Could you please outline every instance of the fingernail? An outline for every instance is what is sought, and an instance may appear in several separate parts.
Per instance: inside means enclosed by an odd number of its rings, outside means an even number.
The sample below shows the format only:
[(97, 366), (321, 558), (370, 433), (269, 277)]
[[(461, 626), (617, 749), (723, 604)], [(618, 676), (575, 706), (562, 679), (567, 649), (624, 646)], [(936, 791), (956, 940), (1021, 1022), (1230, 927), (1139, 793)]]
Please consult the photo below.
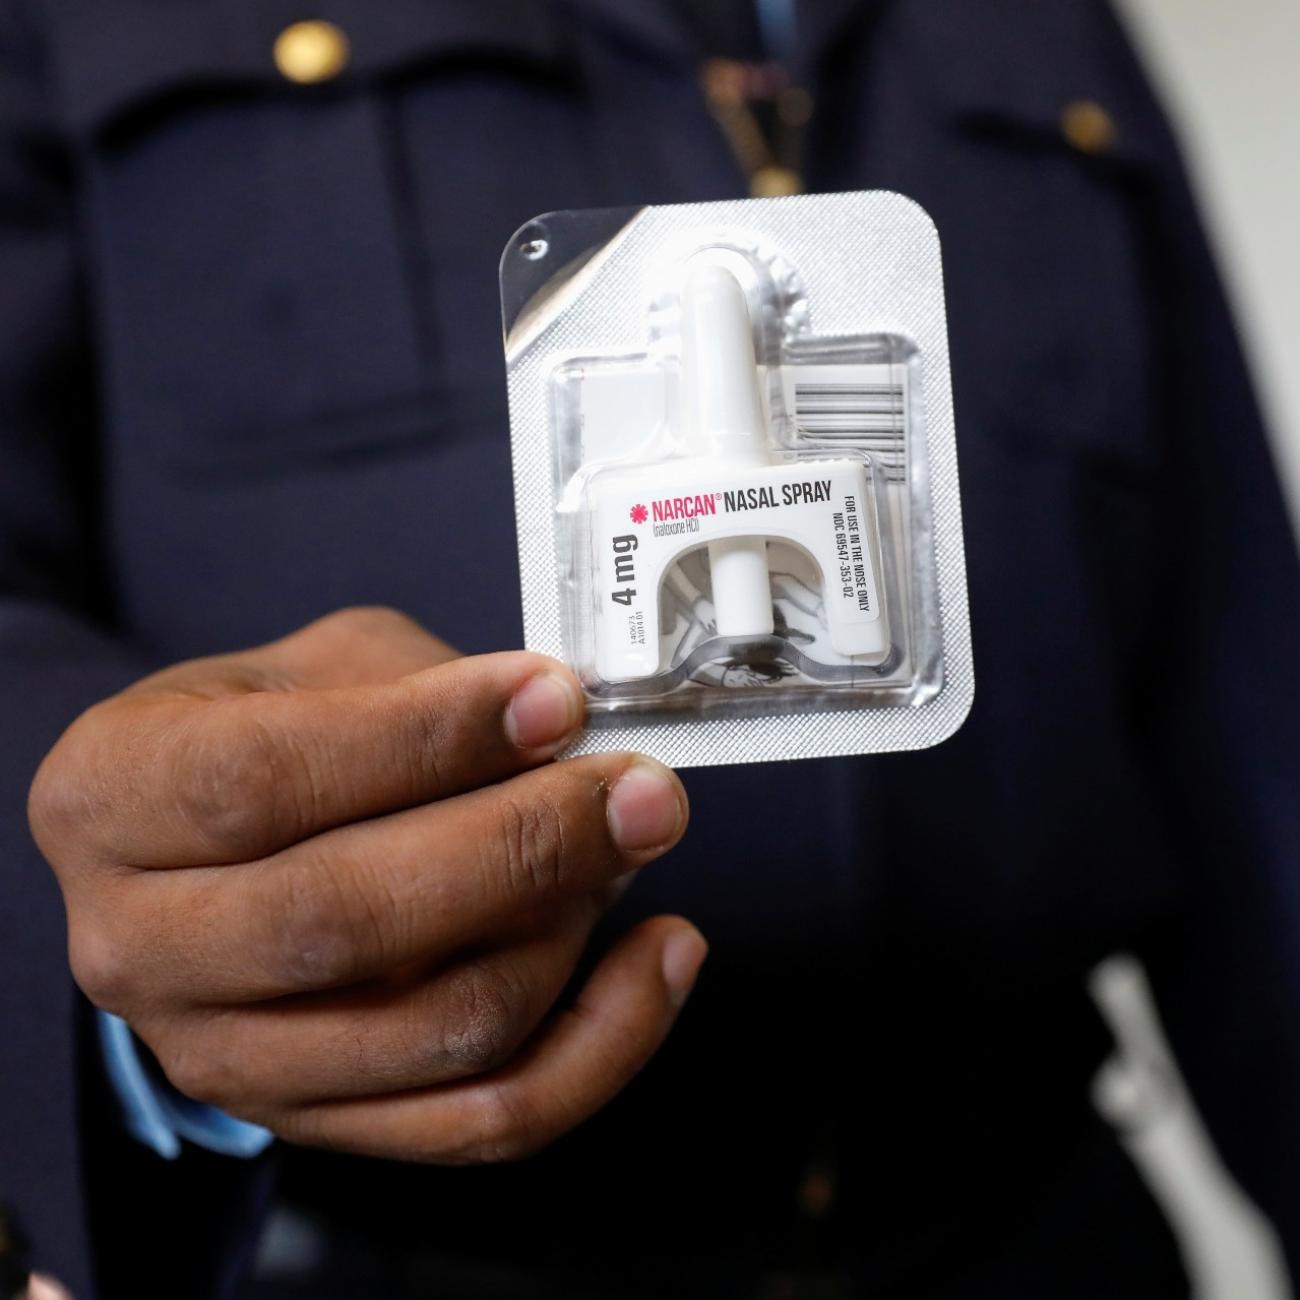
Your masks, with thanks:
[(666, 941), (662, 955), (662, 969), (664, 980), (674, 1005), (680, 1007), (687, 999), (695, 983), (700, 969), (708, 953), (708, 945), (699, 933), (692, 929), (682, 929), (673, 933)]
[(511, 742), (520, 748), (529, 749), (550, 745), (562, 740), (577, 726), (581, 713), (581, 702), (571, 680), (554, 672), (544, 671), (529, 679), (513, 696), (506, 710), (505, 727)]
[(670, 771), (642, 758), (628, 768), (616, 782), (608, 795), (607, 814), (611, 834), (615, 843), (625, 851), (645, 850), (666, 844), (677, 836), (685, 813), (679, 787)]

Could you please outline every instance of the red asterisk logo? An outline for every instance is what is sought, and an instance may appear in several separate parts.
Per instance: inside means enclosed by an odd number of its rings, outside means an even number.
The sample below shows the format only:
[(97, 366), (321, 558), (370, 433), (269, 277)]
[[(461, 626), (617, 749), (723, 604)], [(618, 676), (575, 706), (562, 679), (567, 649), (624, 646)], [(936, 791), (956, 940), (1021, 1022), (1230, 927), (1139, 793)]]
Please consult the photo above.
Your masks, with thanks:
[(630, 517), (633, 523), (639, 525), (645, 523), (648, 517), (648, 513), (646, 507), (641, 504), (635, 504), (630, 511)]

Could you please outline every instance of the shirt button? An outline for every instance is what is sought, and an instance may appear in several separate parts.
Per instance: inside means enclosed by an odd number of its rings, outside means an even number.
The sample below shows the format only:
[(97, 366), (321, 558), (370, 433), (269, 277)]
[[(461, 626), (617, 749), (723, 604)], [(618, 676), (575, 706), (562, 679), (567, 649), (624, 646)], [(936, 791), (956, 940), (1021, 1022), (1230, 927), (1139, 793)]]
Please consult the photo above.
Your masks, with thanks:
[(1107, 110), (1093, 100), (1075, 100), (1067, 104), (1061, 112), (1060, 129), (1066, 141), (1073, 147), (1083, 153), (1094, 155), (1106, 153), (1113, 146), (1117, 133), (1115, 122)]
[(350, 58), (350, 44), (344, 32), (334, 24), (323, 20), (309, 20), (295, 23), (284, 29), (275, 41), (273, 53), (277, 69), (287, 80), (300, 84), (316, 84), (336, 78), (346, 67)]

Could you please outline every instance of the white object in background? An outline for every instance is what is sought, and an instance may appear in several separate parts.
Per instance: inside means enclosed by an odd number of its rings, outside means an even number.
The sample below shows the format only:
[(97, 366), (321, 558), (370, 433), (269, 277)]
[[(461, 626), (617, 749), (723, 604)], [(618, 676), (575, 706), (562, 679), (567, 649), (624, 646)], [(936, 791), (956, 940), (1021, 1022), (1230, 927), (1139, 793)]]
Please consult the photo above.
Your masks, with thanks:
[(1118, 1053), (1104, 1065), (1093, 1085), (1097, 1110), (1114, 1125), (1173, 1228), (1192, 1280), (1194, 1300), (1291, 1300), (1281, 1248), (1271, 1226), (1240, 1189), (1222, 1163), (1184, 1085), (1158, 1019), (1152, 994), (1141, 963), (1129, 956), (1117, 955), (1099, 964), (1089, 979), (1090, 991), (1116, 1038)]
[(1118, 7), (1175, 120), (1202, 211), (1223, 270), (1264, 410), (1296, 531), (1300, 534), (1300, 367), (1295, 364), (1296, 341), (1300, 338), (1300, 242), (1295, 238), (1300, 203), (1300, 81), (1295, 72), (1300, 41), (1300, 6), (1289, 0), (1120, 0)]

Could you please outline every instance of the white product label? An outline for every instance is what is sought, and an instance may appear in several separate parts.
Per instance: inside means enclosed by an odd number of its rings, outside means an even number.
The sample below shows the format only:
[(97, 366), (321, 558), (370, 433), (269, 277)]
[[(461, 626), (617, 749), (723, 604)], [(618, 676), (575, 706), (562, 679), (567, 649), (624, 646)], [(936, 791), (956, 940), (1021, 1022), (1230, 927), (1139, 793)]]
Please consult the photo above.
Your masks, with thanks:
[(615, 472), (592, 481), (594, 562), (598, 581), (597, 668), (610, 681), (660, 672), (659, 593), (665, 571), (688, 551), (728, 538), (753, 537), (792, 542), (810, 554), (820, 573), (824, 619), (836, 650), (847, 655), (876, 653), (882, 646), (883, 628), (876, 627), (881, 617), (873, 522), (864, 467), (859, 461), (841, 459), (789, 461), (769, 466), (735, 468), (673, 462), (632, 475)]

